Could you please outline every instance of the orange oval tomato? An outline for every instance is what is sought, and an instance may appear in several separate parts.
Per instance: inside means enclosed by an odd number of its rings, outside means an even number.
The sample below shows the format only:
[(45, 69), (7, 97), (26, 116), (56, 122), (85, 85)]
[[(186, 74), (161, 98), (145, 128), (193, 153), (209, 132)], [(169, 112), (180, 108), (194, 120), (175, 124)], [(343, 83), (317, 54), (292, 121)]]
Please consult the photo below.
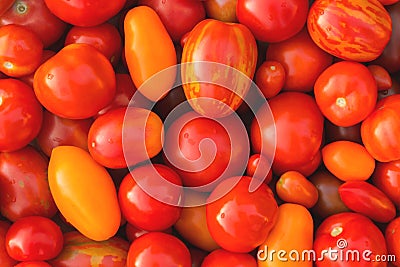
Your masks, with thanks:
[[(257, 47), (256, 42), (251, 32), (246, 26), (236, 23), (227, 23), (212, 19), (206, 19), (197, 24), (189, 34), (183, 48), (182, 57), (182, 63), (189, 63), (183, 65), (181, 69), (181, 74), (185, 95), (193, 109), (200, 114), (212, 117), (223, 117), (228, 115), (238, 108), (249, 89), (250, 85), (249, 81), (245, 79), (246, 75), (250, 80), (254, 76), (257, 60)], [(221, 63), (219, 64), (211, 64), (195, 63), (201, 61)], [(220, 64), (228, 65), (226, 67)], [(238, 76), (239, 73), (244, 76)]]
[(295, 171), (287, 171), (281, 175), (276, 185), (276, 191), (279, 198), (286, 202), (289, 202), (299, 204), (305, 206), (306, 208), (310, 208), (314, 206), (318, 200), (318, 190), (315, 185), (308, 180), (304, 175), (299, 172)]
[[(276, 267), (285, 266), (310, 267), (313, 265), (312, 259), (307, 261), (307, 256), (305, 253), (305, 260), (302, 260), (302, 252), (311, 250), (313, 246), (313, 219), (309, 211), (304, 206), (290, 203), (286, 203), (279, 206), (278, 213), (278, 217), (275, 226), (272, 230), (267, 238), (261, 246), (259, 246), (257, 254), (258, 264), (259, 267)], [(279, 252), (279, 254), (282, 259), (277, 258), (277, 254), (275, 254), (271, 251)], [(292, 253), (293, 251), (297, 251), (299, 255)], [(280, 253), (281, 249), (285, 254)], [(298, 256), (298, 261), (296, 258)]]
[(120, 225), (121, 215), (115, 186), (111, 177), (104, 167), (95, 162), (88, 152), (80, 148), (71, 146), (59, 146), (53, 149), (50, 159), (48, 171), (48, 176), (50, 189), (57, 207), (68, 222), (84, 235), (89, 238), (96, 241), (106, 240), (115, 235)]
[(322, 159), (327, 169), (338, 178), (343, 181), (360, 180), (367, 180), (372, 174), (375, 168), (375, 160), (368, 152), (364, 146), (354, 142), (344, 140), (340, 141), (336, 141), (326, 145), (322, 149)]
[(125, 55), (128, 68), (133, 81), (135, 85), (141, 93), (152, 101), (156, 101), (165, 95), (171, 88), (175, 80), (175, 70), (168, 71), (168, 75), (163, 75), (163, 82), (152, 88), (145, 87), (141, 88), (141, 86), (145, 81), (158, 72), (169, 67), (174, 66), (177, 62), (175, 47), (167, 31), (157, 13), (151, 8), (147, 6), (139, 6), (130, 10), (126, 15), (124, 23), (125, 41)]

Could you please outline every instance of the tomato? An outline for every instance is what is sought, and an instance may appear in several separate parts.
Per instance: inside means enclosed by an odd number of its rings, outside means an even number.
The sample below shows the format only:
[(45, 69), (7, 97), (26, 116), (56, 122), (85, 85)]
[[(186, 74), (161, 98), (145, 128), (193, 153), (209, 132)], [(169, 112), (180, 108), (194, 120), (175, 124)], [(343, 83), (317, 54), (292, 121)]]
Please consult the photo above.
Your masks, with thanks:
[(302, 205), (307, 208), (313, 207), (316, 203), (318, 199), (318, 191), (314, 184), (313, 184), (303, 175), (299, 172), (295, 171), (287, 171), (281, 175), (276, 185), (276, 191), (279, 198), (286, 202), (296, 203)]
[(344, 140), (362, 144), (361, 133), (361, 123), (356, 124), (352, 126), (346, 127), (338, 126), (334, 124), (328, 120), (325, 120), (325, 124), (324, 133), (325, 141), (327, 144), (335, 141), (339, 141)]
[(224, 267), (257, 267), (257, 263), (253, 256), (249, 254), (245, 253), (236, 253), (232, 252), (222, 249), (217, 249), (208, 254), (204, 259), (200, 267), (211, 267), (215, 266)]
[(15, 265), (14, 267), (51, 267), (51, 265), (44, 261), (24, 261), (26, 262), (21, 262)]
[[(276, 225), (272, 230), (266, 240), (259, 246), (257, 254), (258, 262), (258, 267), (268, 266), (272, 267), (287, 266), (296, 266), (309, 267), (313, 266), (312, 260), (305, 258), (304, 260), (296, 259), (296, 255), (290, 252), (294, 250), (300, 253), (307, 250), (311, 250), (313, 246), (313, 228), (314, 224), (313, 219), (309, 211), (303, 206), (296, 204), (286, 203), (279, 206), (278, 215)], [(272, 251), (280, 251), (284, 251), (283, 260), (272, 254)], [(283, 256), (280, 252), (278, 255)]]
[(63, 34), (66, 28), (67, 24), (54, 15), (47, 7), (44, 0), (17, 0), (7, 12), (0, 17), (0, 26), (11, 24), (15, 24), (23, 26), (35, 33), (41, 40), (45, 48), (48, 47), (56, 42)]
[(46, 5), (47, 5), (51, 12), (64, 21), (73, 25), (86, 27), (99, 25), (105, 22), (111, 18), (115, 15), (124, 7), (126, 0), (117, 0), (110, 2), (106, 0), (99, 1), (97, 0), (78, 0), (74, 1), (64, 0), (45, 0)]
[(49, 218), (38, 216), (26, 216), (15, 221), (8, 230), (5, 238), (7, 253), (14, 259), (20, 261), (39, 261), (52, 259), (60, 253), (63, 247), (63, 235), (59, 226)]
[(270, 134), (271, 127), (276, 126), (276, 148), (275, 155), (272, 167), (274, 172), (279, 175), (288, 170), (300, 170), (304, 164), (308, 163), (315, 158), (320, 148), (322, 142), (323, 122), (323, 117), (318, 108), (314, 100), (311, 96), (298, 92), (284, 92), (269, 100), (269, 107), (272, 111), (273, 121), (270, 120), (268, 114), (265, 114), (265, 109), (260, 109), (256, 116), (260, 121), (254, 118), (251, 128), (251, 141), (254, 152), (270, 155), (275, 136)]
[(208, 251), (212, 251), (218, 249), (219, 247), (210, 234), (209, 230), (207, 226), (206, 213), (206, 206), (204, 205), (194, 206), (193, 203), (206, 203), (207, 194), (194, 191), (191, 191), (185, 194), (184, 206), (182, 210), (181, 214), (177, 222), (175, 223), (174, 228), (183, 238), (191, 244), (203, 250)]
[(237, 0), (209, 0), (203, 2), (206, 11), (207, 17), (218, 20), (226, 22), (237, 22), (236, 9), (237, 4)]
[[(206, 207), (206, 212), (207, 224), (211, 235), (216, 242), (222, 248), (232, 252), (245, 253), (250, 252), (262, 243), (267, 237), (275, 224), (278, 212), (278, 207), (271, 190), (267, 185), (261, 184), (254, 192), (249, 192), (249, 186), (252, 178), (247, 176), (241, 177), (234, 177), (223, 180), (210, 194)], [(233, 188), (226, 194), (226, 188)], [(209, 201), (214, 199), (218, 200), (211, 202)]]
[(179, 117), (192, 110), (189, 104), (186, 100), (185, 94), (184, 94), (182, 86), (178, 86), (167, 93), (167, 95), (155, 104), (153, 110), (161, 117), (163, 121), (170, 115), (175, 117)]
[(263, 181), (264, 183), (268, 184), (272, 179), (273, 174), (272, 173), (271, 168), (271, 164), (267, 158), (261, 154), (257, 153), (250, 156), (247, 165), (246, 171), (246, 175)]
[[(125, 176), (120, 186), (118, 193), (120, 207), (123, 215), (129, 223), (144, 230), (151, 231), (162, 231), (174, 225), (180, 216), (182, 209), (179, 205), (183, 194), (183, 190), (180, 186), (182, 182), (180, 178), (173, 170), (166, 166), (159, 164), (147, 164), (131, 169), (129, 174)], [(167, 186), (164, 180), (178, 186), (177, 187)], [(157, 195), (153, 195), (148, 189), (154, 188)]]
[(27, 146), (19, 150), (12, 152), (4, 152), (0, 153), (0, 187), (2, 193), (0, 197), (0, 207), (2, 215), (12, 221), (14, 221), (20, 218), (33, 215), (37, 215), (51, 218), (56, 214), (57, 209), (49, 189), (49, 185), (47, 179), (47, 175), (48, 159), (31, 146)]
[(283, 41), (293, 36), (301, 30), (306, 23), (308, 8), (308, 1), (304, 0), (287, 0), (269, 1), (257, 0), (253, 1), (249, 0), (238, 0), (237, 3), (236, 12), (239, 22), (250, 28), (256, 39), (265, 42), (278, 42)]
[(24, 147), (32, 141), (37, 135), (40, 130), (42, 122), (42, 108), (40, 104), (37, 100), (31, 88), (19, 80), (9, 78), (11, 79), (0, 79), (0, 118), (1, 116), (0, 127), (2, 130), (0, 134), (0, 151), (12, 151), (20, 149)]
[(328, 170), (338, 178), (344, 181), (359, 180), (367, 180), (372, 174), (375, 168), (375, 159), (371, 156), (363, 145), (349, 141), (336, 141), (325, 145), (322, 149), (322, 156), (324, 164)]
[[(212, 117), (223, 117), (229, 115), (239, 107), (250, 87), (250, 81), (253, 77), (255, 72), (257, 60), (257, 45), (255, 40), (249, 29), (244, 25), (236, 23), (227, 23), (211, 19), (206, 19), (197, 24), (189, 34), (182, 53), (182, 61), (181, 76), (186, 97), (194, 110), (200, 114)], [(206, 61), (209, 63), (194, 63), (198, 61)], [(221, 63), (219, 64), (212, 64), (211, 62)], [(206, 81), (201, 83), (197, 81)]]
[(350, 1), (344, 0), (334, 1), (316, 0), (310, 8), (307, 20), (307, 26), (311, 36), (314, 41), (320, 48), (337, 57), (345, 60), (365, 62), (376, 59), (383, 51), (389, 41), (392, 31), (391, 19), (389, 14), (381, 3), (377, 0), (368, 0)]
[(156, 11), (166, 29), (174, 42), (178, 43), (181, 39), (184, 34), (192, 30), (193, 27), (199, 22), (205, 18), (205, 11), (204, 6), (202, 1), (184, 0), (139, 0), (137, 4), (148, 6)]
[(265, 61), (257, 68), (255, 76), (255, 82), (263, 94), (265, 98), (271, 98), (279, 93), (282, 89), (285, 83), (286, 77), (285, 70), (283, 66), (279, 61)]
[[(147, 6), (139, 6), (129, 10), (126, 15), (124, 23), (125, 41), (125, 53), (127, 65), (134, 84), (143, 95), (153, 101), (159, 100), (170, 90), (175, 80), (176, 72), (176, 68), (170, 68), (167, 75), (162, 75), (163, 81), (162, 85), (157, 83), (157, 87), (141, 87), (145, 81), (158, 72), (175, 65), (177, 62), (175, 47), (167, 31), (160, 18), (154, 10)], [(150, 33), (148, 29), (152, 29)]]
[(315, 233), (314, 248), (316, 255), (320, 258), (316, 262), (316, 267), (339, 266), (386, 266), (386, 262), (381, 262), (375, 259), (376, 256), (387, 255), (387, 250), (384, 237), (382, 233), (376, 225), (368, 218), (360, 214), (348, 212), (333, 215), (327, 218), (320, 224)]
[[(48, 175), (50, 190), (57, 206), (61, 213), (71, 225), (87, 237), (96, 241), (100, 241), (105, 240), (115, 235), (120, 225), (121, 215), (115, 186), (110, 176), (105, 169), (94, 161), (88, 152), (80, 148), (71, 146), (59, 146), (53, 149), (50, 159), (48, 170)], [(101, 203), (101, 208), (98, 207), (99, 203)]]
[(11, 224), (9, 221), (4, 220), (0, 220), (0, 265), (3, 266), (14, 266), (17, 262), (17, 261), (10, 257), (8, 253), (7, 253), (5, 240), (6, 234)]
[(184, 244), (184, 243), (174, 236), (160, 232), (150, 232), (138, 238), (131, 243), (128, 254), (127, 263), (127, 267), (142, 266), (172, 266), (191, 267), (191, 257), (188, 249)]
[(65, 46), (75, 43), (84, 43), (92, 45), (98, 49), (101, 53), (109, 59), (112, 65), (116, 66), (118, 63), (121, 56), (122, 48), (122, 41), (121, 36), (118, 31), (116, 27), (108, 23), (104, 23), (99, 25), (90, 27), (83, 27), (75, 26), (70, 29), (67, 34), (65, 38)]
[(1, 1), (0, 6), (0, 16), (4, 14), (13, 4), (16, 1), (14, 0), (3, 0), (5, 1)]
[[(364, 120), (374, 109), (377, 99), (377, 85), (373, 75), (365, 66), (360, 63), (348, 61), (341, 61), (330, 66), (319, 76), (314, 85), (314, 92), (316, 101), (323, 115), (334, 124), (339, 126), (346, 127), (352, 126)], [(353, 73), (357, 73), (356, 77)]]
[(19, 77), (33, 73), (38, 67), (40, 65), (43, 51), (43, 44), (37, 35), (30, 30), (22, 26), (11, 24), (0, 27), (0, 71), (11, 77)]
[[(385, 235), (386, 243), (388, 251), (388, 254), (396, 256), (395, 257), (395, 259), (400, 259), (400, 244), (398, 241), (400, 237), (400, 217), (397, 217), (397, 218), (391, 221), (387, 226), (385, 230)], [(399, 266), (399, 262), (400, 261), (396, 260), (393, 263), (395, 266)]]
[[(47, 110), (61, 117), (73, 119), (81, 119), (88, 118), (94, 115), (111, 102), (115, 94), (116, 86), (115, 73), (110, 62), (104, 55), (91, 45), (83, 44), (72, 44), (65, 47), (39, 67), (34, 76), (34, 90), (38, 99)], [(74, 58), (74, 60), (69, 59)]]
[(50, 261), (52, 267), (91, 266), (95, 264), (99, 266), (108, 267), (125, 267), (129, 247), (129, 243), (125, 240), (116, 236), (104, 241), (95, 241), (88, 238), (76, 231), (72, 231), (64, 234), (64, 247), (60, 254), (55, 258)]
[(379, 189), (384, 192), (387, 197), (391, 199), (391, 200), (398, 209), (400, 209), (400, 160), (395, 160), (397, 161), (385, 162), (386, 163), (377, 162), (376, 167), (372, 176), (372, 183)]
[(367, 66), (369, 70), (372, 74), (377, 84), (377, 88), (379, 91), (386, 90), (390, 89), (392, 86), (392, 80), (390, 75), (386, 69), (379, 65), (371, 64)]
[[(33, 88), (33, 84), (34, 76), (35, 72), (32, 73), (21, 77), (17, 78), (22, 81), (28, 85)], [(51, 50), (43, 50), (41, 61), (40, 65), (41, 64), (42, 64), (50, 58), (56, 54), (57, 53)]]
[(396, 3), (400, 0), (380, 0), (378, 1), (384, 5), (391, 5)]
[(394, 205), (388, 197), (380, 190), (374, 186), (364, 181), (348, 181), (343, 184), (339, 187), (339, 191), (340, 197), (345, 205), (350, 209), (354, 211), (364, 215), (370, 218), (375, 221), (379, 222), (386, 223), (392, 220), (396, 215), (396, 209)]

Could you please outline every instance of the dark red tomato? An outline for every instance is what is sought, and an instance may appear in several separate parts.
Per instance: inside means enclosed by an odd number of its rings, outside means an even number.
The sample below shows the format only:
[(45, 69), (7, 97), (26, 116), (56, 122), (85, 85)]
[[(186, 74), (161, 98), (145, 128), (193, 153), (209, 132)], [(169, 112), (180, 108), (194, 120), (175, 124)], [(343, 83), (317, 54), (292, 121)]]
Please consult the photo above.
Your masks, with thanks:
[(272, 175), (271, 164), (267, 158), (261, 154), (257, 153), (250, 156), (247, 165), (246, 171), (246, 175), (254, 178), (262, 180), (267, 184), (272, 181)]
[(4, 14), (0, 18), (0, 26), (11, 24), (15, 24), (24, 26), (36, 34), (41, 40), (44, 46), (48, 47), (56, 42), (63, 34), (66, 28), (66, 23), (61, 20), (52, 13), (50, 11), (43, 0), (17, 0), (12, 7)]
[(77, 0), (73, 1), (67, 0), (45, 0), (46, 5), (47, 5), (51, 12), (61, 19), (73, 25), (78, 26), (85, 26), (83, 27), (95, 26), (104, 23), (115, 15), (125, 6), (126, 0), (116, 0), (112, 1), (102, 0)]
[(204, 259), (208, 254), (208, 252), (202, 250), (195, 247), (189, 247), (189, 251), (191, 255), (192, 267), (201, 267), (201, 264)]
[[(179, 219), (182, 208), (178, 206), (182, 198), (183, 190), (179, 185), (181, 185), (181, 179), (174, 171), (166, 166), (159, 164), (147, 164), (133, 169), (126, 175), (121, 184), (118, 192), (118, 196), (121, 210), (123, 215), (129, 223), (139, 228), (150, 231), (162, 231), (172, 226)], [(157, 189), (157, 196), (147, 194), (150, 187)], [(166, 181), (179, 186), (177, 187), (165, 186)], [(146, 188), (142, 188), (144, 181)], [(140, 186), (136, 181), (140, 181)], [(167, 203), (173, 203), (173, 205)]]
[[(399, 82), (395, 79), (392, 79), (392, 86), (388, 90), (378, 91), (378, 100), (382, 100), (381, 99), (394, 94), (400, 94), (400, 86)], [(395, 75), (394, 77), (391, 78), (395, 78)]]
[(279, 93), (282, 89), (284, 85), (286, 80), (286, 76), (285, 69), (280, 62), (271, 60), (272, 61), (264, 61), (257, 69), (255, 75), (255, 82), (261, 91), (265, 98), (271, 98)]
[(0, 133), (0, 151), (10, 151), (17, 150), (24, 147), (36, 137), (41, 127), (42, 121), (42, 107), (35, 97), (32, 88), (20, 81), (15, 79), (0, 79), (0, 115), (2, 119), (0, 121), (0, 129), (2, 129)]
[(33, 73), (38, 67), (40, 65), (43, 51), (43, 46), (42, 42), (36, 34), (30, 30), (22, 26), (11, 24), (0, 27), (0, 71), (11, 77), (19, 77)]
[(53, 267), (50, 264), (44, 261), (25, 261), (27, 262), (23, 262), (19, 263), (13, 267)]
[(393, 254), (395, 258), (391, 258), (395, 266), (399, 266), (400, 250), (400, 241), (399, 243), (400, 237), (400, 217), (397, 217), (397, 218), (391, 221), (387, 226), (385, 230), (385, 235), (388, 252), (389, 254), (393, 256)]
[(340, 197), (345, 205), (350, 209), (355, 212), (357, 212), (366, 216), (377, 222), (387, 223), (393, 219), (396, 215), (396, 209), (394, 205), (388, 197), (380, 190), (371, 184), (367, 182), (363, 181), (347, 181), (339, 187), (339, 191)]
[(42, 151), (48, 156), (50, 156), (52, 149), (58, 146), (63, 145), (71, 145), (79, 147), (83, 149), (88, 150), (87, 142), (88, 134), (91, 125), (93, 121), (91, 118), (85, 119), (68, 119), (60, 117), (46, 110), (45, 110), (43, 114), (43, 121), (42, 126), (38, 135), (36, 139), (37, 143)]
[(256, 39), (265, 42), (280, 42), (293, 36), (301, 30), (306, 23), (308, 10), (308, 0), (279, 0), (275, 1), (255, 0), (238, 0), (237, 3), (236, 12), (239, 22), (247, 26), (253, 33)]
[(212, 252), (205, 257), (202, 263), (201, 267), (216, 267), (214, 266), (223, 267), (257, 267), (257, 263), (254, 257), (249, 254), (245, 253), (236, 253), (224, 250), (225, 249), (217, 249)]
[(122, 48), (122, 41), (121, 36), (118, 31), (116, 27), (109, 23), (105, 23), (96, 26), (88, 27), (81, 27), (75, 26), (70, 29), (67, 34), (65, 40), (65, 46), (75, 43), (84, 43), (92, 45), (96, 48), (102, 53), (109, 59), (113, 66), (117, 65), (121, 56)]
[(8, 254), (6, 248), (5, 237), (8, 230), (11, 225), (10, 221), (0, 220), (0, 266), (14, 266), (17, 262), (17, 261), (11, 258)]
[[(385, 238), (380, 230), (371, 220), (364, 216), (356, 213), (345, 212), (330, 216), (323, 221), (315, 232), (314, 249), (317, 255), (323, 257), (323, 260), (316, 261), (316, 266), (319, 267), (365, 266), (381, 267), (386, 266), (386, 262), (375, 261), (375, 256), (386, 255), (387, 251), (385, 243)], [(350, 254), (352, 250), (358, 252), (359, 259), (350, 260), (352, 256), (358, 257), (354, 254)], [(331, 251), (337, 251), (336, 253)]]
[(325, 141), (326, 143), (330, 143), (336, 141), (345, 140), (350, 141), (361, 144), (362, 143), (361, 136), (361, 123), (359, 123), (349, 127), (344, 127), (338, 126), (334, 124), (328, 120), (325, 120), (325, 132), (324, 130), (325, 136)]
[(160, 232), (150, 232), (138, 238), (131, 243), (128, 253), (127, 263), (127, 267), (142, 266), (170, 266), (191, 267), (191, 258), (189, 250), (182, 241), (172, 235)]
[(125, 226), (125, 231), (126, 237), (129, 242), (132, 242), (139, 237), (149, 232), (150, 231), (148, 231), (138, 228), (130, 223), (128, 221)]
[[(24, 82), (28, 85), (33, 88), (33, 84), (34, 76), (35, 72), (34, 72), (30, 74), (25, 76), (19, 77), (19, 81), (20, 80)], [(41, 60), (41, 64), (42, 64), (50, 58), (56, 54), (57, 53), (51, 50), (43, 50), (42, 58)]]
[(6, 12), (13, 4), (15, 0), (4, 0), (0, 2), (0, 16)]
[(11, 225), (6, 235), (6, 248), (9, 255), (13, 258), (19, 261), (39, 261), (48, 260), (56, 257), (61, 251), (63, 247), (63, 235), (59, 226), (55, 222), (48, 218), (39, 216), (28, 216), (18, 220)]
[(183, 35), (192, 30), (195, 25), (206, 17), (205, 9), (202, 1), (196, 0), (138, 0), (139, 5), (144, 5), (148, 6), (152, 8), (156, 11), (172, 39), (175, 43), (179, 43)]
[(390, 75), (388, 71), (383, 67), (379, 65), (373, 64), (371, 64), (367, 66), (369, 70), (372, 74), (377, 84), (377, 88), (379, 91), (386, 90), (390, 89), (392, 86), (392, 80)]
[(372, 183), (378, 188), (385, 193), (387, 197), (391, 199), (391, 200), (398, 209), (400, 209), (400, 160), (394, 160), (396, 161), (384, 162), (386, 163), (381, 162), (377, 162), (376, 167), (372, 176)]
[(116, 84), (115, 73), (110, 62), (104, 55), (91, 45), (85, 44), (72, 44), (65, 47), (39, 67), (34, 76), (34, 87), (35, 93), (39, 101), (51, 112), (62, 117), (74, 119), (79, 119), (88, 118), (95, 115), (112, 101), (116, 90)]
[(34, 148), (29, 145), (17, 151), (11, 152), (4, 152), (0, 153), (0, 186), (2, 190), (0, 197), (0, 207), (2, 215), (12, 221), (16, 220), (23, 217), (33, 215), (45, 216), (50, 218), (56, 214), (57, 209), (49, 189), (49, 185), (47, 179), (47, 174), (48, 160)]
[(274, 172), (279, 175), (286, 171), (293, 170), (300, 170), (302, 166), (312, 161), (316, 156), (319, 151), (322, 141), (323, 127), (324, 119), (317, 106), (314, 99), (310, 96), (299, 92), (284, 92), (269, 100), (269, 107), (273, 113), (274, 120), (269, 120), (268, 114), (262, 114), (268, 109), (261, 109), (257, 114), (256, 118), (260, 118), (260, 121), (254, 120), (251, 127), (251, 140), (254, 152), (266, 155), (270, 155), (273, 148), (271, 146), (274, 142), (275, 136), (270, 134), (271, 129), (275, 124), (276, 130), (276, 148), (274, 160), (272, 167)]
[[(221, 248), (232, 252), (247, 253), (251, 251), (261, 244), (267, 237), (276, 222), (278, 207), (271, 189), (265, 184), (261, 184), (256, 190), (250, 193), (249, 188), (252, 178), (247, 176), (235, 177), (229, 178), (218, 184), (209, 197), (206, 207), (206, 213), (207, 223), (210, 233), (213, 238)], [(216, 201), (209, 202), (216, 199)], [(228, 192), (231, 187), (232, 189)]]
[[(154, 111), (164, 120), (166, 119), (168, 115), (179, 117), (192, 110), (188, 102), (181, 86), (179, 86), (170, 90), (165, 97), (164, 97), (159, 101), (157, 101), (154, 107)], [(172, 115), (170, 113), (173, 111)]]
[(305, 92), (312, 91), (314, 83), (322, 71), (332, 64), (333, 57), (319, 48), (312, 40), (309, 35), (305, 27), (303, 30), (291, 38), (278, 43), (270, 44), (267, 49), (266, 56), (266, 60), (272, 60), (280, 62), (284, 67), (286, 75), (285, 83), (283, 86), (283, 90), (297, 91), (301, 91)]

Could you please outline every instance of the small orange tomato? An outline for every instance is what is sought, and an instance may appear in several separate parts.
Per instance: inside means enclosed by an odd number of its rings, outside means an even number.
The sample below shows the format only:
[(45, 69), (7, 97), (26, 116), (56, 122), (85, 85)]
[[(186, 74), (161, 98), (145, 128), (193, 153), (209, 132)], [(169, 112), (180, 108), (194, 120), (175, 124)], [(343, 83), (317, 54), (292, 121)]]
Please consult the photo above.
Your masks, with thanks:
[(163, 75), (163, 83), (158, 84), (150, 89), (146, 86), (141, 89), (141, 85), (149, 78), (158, 72), (174, 65), (177, 63), (176, 53), (174, 45), (167, 31), (157, 13), (151, 8), (147, 6), (139, 6), (132, 9), (127, 13), (124, 21), (125, 41), (125, 55), (128, 68), (133, 81), (135, 85), (142, 94), (151, 100), (155, 101), (161, 98), (171, 89), (176, 77), (176, 70), (168, 71), (168, 75)]
[(84, 235), (89, 238), (96, 241), (101, 241), (106, 240), (115, 235), (120, 226), (121, 216), (116, 190), (113, 180), (104, 167), (95, 162), (88, 152), (80, 148), (71, 146), (59, 146), (53, 149), (50, 159), (48, 170), (48, 177), (50, 189), (57, 207), (68, 222)]
[(299, 204), (309, 208), (313, 207), (316, 203), (318, 199), (318, 190), (304, 175), (299, 172), (295, 171), (287, 171), (281, 175), (276, 185), (276, 191), (278, 195), (283, 201), (293, 203)]
[(370, 155), (364, 146), (354, 142), (341, 140), (333, 142), (323, 147), (322, 152), (322, 156), (323, 162), (328, 170), (338, 178), (344, 181), (359, 180), (367, 180), (372, 174), (375, 168), (375, 162), (374, 158)]

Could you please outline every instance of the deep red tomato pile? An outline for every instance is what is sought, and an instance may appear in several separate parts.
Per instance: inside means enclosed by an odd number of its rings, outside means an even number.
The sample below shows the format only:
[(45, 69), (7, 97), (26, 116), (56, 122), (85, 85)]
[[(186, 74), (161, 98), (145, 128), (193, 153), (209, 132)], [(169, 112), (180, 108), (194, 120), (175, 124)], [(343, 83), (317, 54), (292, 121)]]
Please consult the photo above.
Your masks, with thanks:
[(349, 266), (400, 267), (400, 0), (392, 0), (0, 0), (0, 266), (37, 267), (134, 267), (189, 267), (252, 266), (345, 267)]

